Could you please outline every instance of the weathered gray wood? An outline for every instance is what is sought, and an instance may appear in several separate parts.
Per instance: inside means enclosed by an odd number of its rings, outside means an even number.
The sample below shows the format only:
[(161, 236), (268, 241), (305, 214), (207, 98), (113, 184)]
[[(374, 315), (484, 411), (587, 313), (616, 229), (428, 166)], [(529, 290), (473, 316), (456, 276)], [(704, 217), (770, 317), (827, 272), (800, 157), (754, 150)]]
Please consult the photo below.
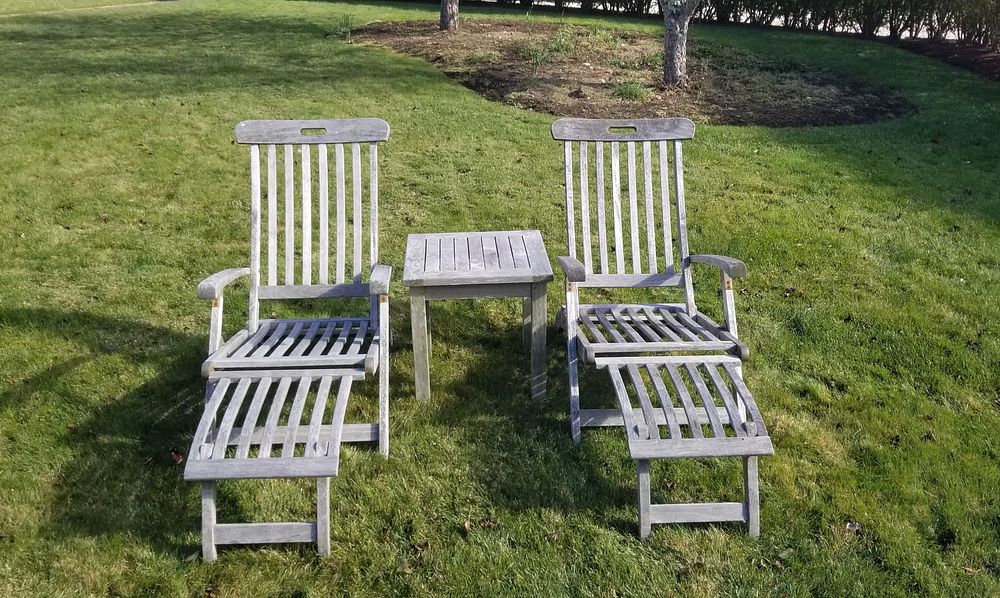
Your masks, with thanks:
[(317, 541), (316, 526), (312, 523), (288, 522), (290, 523), (257, 523), (219, 524), (215, 525), (216, 543), (229, 545), (271, 543), (312, 543)]
[(691, 263), (701, 263), (711, 265), (716, 267), (729, 276), (733, 278), (739, 278), (747, 276), (747, 268), (745, 263), (737, 259), (726, 256), (703, 254), (689, 256)]
[(567, 215), (567, 241), (571, 257), (577, 258), (575, 229), (576, 220), (574, 216), (574, 206), (572, 144), (571, 142), (564, 143), (565, 177), (565, 186), (566, 200), (565, 207)]
[[(530, 315), (532, 356), (531, 395), (537, 398), (545, 395), (545, 372), (546, 284), (554, 278), (539, 231), (470, 232), (409, 235), (407, 242), (403, 283), (411, 289), (411, 321), (414, 350), (416, 393), (418, 399), (425, 399), (430, 395), (429, 362), (431, 348), (429, 320), (426, 301), (431, 300), (469, 298), (520, 297), (530, 302)], [(526, 305), (521, 315), (528, 321)]]
[(216, 535), (217, 524), (216, 521), (217, 515), (215, 499), (216, 499), (216, 483), (212, 481), (201, 482), (202, 535), (203, 557), (204, 562), (212, 562), (216, 560), (217, 556), (216, 545), (220, 542)]
[(312, 285), (312, 191), (311, 168), (311, 155), (310, 146), (303, 144), (301, 148), (301, 184), (302, 206), (301, 220), (302, 230), (302, 248), (301, 252), (302, 266), (301, 280), (303, 285)]
[(335, 149), (336, 200), (336, 275), (335, 282), (340, 284), (345, 282), (346, 260), (345, 256), (346, 246), (346, 209), (345, 205), (346, 199), (344, 153), (343, 144), (336, 144)]
[[(552, 281), (554, 277), (538, 231), (506, 231), (494, 233), (448, 233), (429, 235), (412, 235), (408, 237), (403, 279), (403, 284), (410, 287), (419, 286), (433, 287), (508, 284), (527, 284)], [(459, 242), (468, 243), (470, 253), (467, 269), (464, 260), (459, 261), (454, 258), (455, 250)], [(483, 248), (483, 262), (479, 261), (479, 247)], [(516, 258), (513, 246), (519, 247)], [(485, 265), (481, 269), (477, 267), (480, 263)]]
[(338, 390), (336, 400), (330, 422), (330, 430), (328, 455), (335, 464), (334, 475), (339, 474), (339, 462), (344, 429), (344, 420), (346, 416), (347, 405), (353, 381), (349, 378), (342, 378)]
[(693, 122), (685, 118), (629, 119), (592, 119), (564, 118), (554, 122), (551, 128), (553, 139), (560, 141), (634, 141), (686, 140), (694, 137), (695, 127)]
[[(339, 472), (339, 448), (342, 441), (378, 441), (382, 455), (388, 453), (388, 294), (391, 270), (384, 266), (372, 267), (372, 284), (362, 283), (364, 269), (361, 143), (369, 143), (369, 266), (374, 265), (378, 250), (377, 215), (377, 141), (384, 141), (389, 131), (381, 120), (351, 121), (250, 122), (238, 127), (238, 141), (251, 144), (251, 259), (250, 268), (221, 273), (207, 280), (200, 292), (211, 294), (210, 358), (205, 362), (207, 400), (185, 468), (185, 479), (203, 482), (203, 529), (206, 559), (215, 559), (215, 543), (316, 541), (320, 554), (329, 554), (329, 478)], [(236, 524), (221, 526), (215, 523), (214, 486), (216, 480), (317, 477), (317, 520), (315, 524)], [(360, 318), (308, 318), (257, 322), (261, 299), (328, 298), (371, 296), (373, 310)], [(251, 277), (249, 325), (224, 344), (221, 338), (222, 288), (246, 273)], [(337, 163), (338, 218), (336, 236), (339, 253), (338, 283), (345, 282), (345, 237), (353, 238), (351, 284), (329, 284), (330, 225), (328, 143), (335, 143)], [(344, 424), (352, 381), (373, 373), (380, 367), (378, 424)], [(284, 277), (279, 277), (277, 144), (284, 145)], [(352, 144), (352, 229), (346, 229), (343, 153), (343, 143)], [(261, 285), (264, 256), (262, 176), (267, 176), (266, 285)], [(312, 145), (317, 147), (318, 213), (313, 206)], [(322, 423), (333, 383), (339, 385), (331, 423)], [(267, 146), (267, 175), (261, 173), (260, 145)], [(299, 192), (295, 187), (296, 144), (299, 152)], [(301, 224), (301, 244), (296, 244), (296, 225)], [(275, 443), (282, 445), (279, 458), (272, 455)], [(263, 426), (258, 423), (265, 409), (268, 413)], [(289, 407), (288, 396), (294, 386), (295, 391)], [(296, 260), (302, 271), (297, 277)]]
[[(553, 137), (564, 144), (568, 256), (559, 260), (566, 280), (567, 332), (571, 434), (577, 442), (581, 426), (623, 425), (631, 457), (637, 461), (639, 536), (647, 537), (652, 523), (683, 522), (746, 521), (753, 536), (759, 533), (758, 509), (756, 456), (773, 454), (773, 447), (742, 377), (741, 362), (749, 353), (738, 339), (732, 277), (745, 274), (745, 266), (737, 260), (713, 255), (690, 255), (685, 200), (682, 142), (694, 136), (694, 125), (686, 119), (608, 120), (561, 119), (552, 126)], [(649, 459), (728, 456), (745, 458), (745, 503), (654, 505), (650, 504)], [(579, 305), (580, 288), (617, 288), (682, 287), (684, 304)], [(580, 409), (578, 377), (579, 352), (592, 364), (609, 372), (619, 410)], [(694, 263), (712, 264), (720, 269), (724, 327), (720, 326), (696, 310), (690, 266)], [(613, 275), (608, 264), (603, 143), (611, 143), (611, 206), (615, 261)], [(595, 174), (600, 270), (595, 263), (590, 227), (588, 143), (596, 146)], [(575, 214), (573, 142), (579, 143), (580, 214)], [(621, 180), (620, 144), (626, 144), (626, 182)], [(576, 226), (582, 233), (583, 262), (577, 261)], [(628, 189), (628, 218), (623, 214), (622, 188)], [(658, 178), (659, 199), (654, 198), (654, 175)], [(639, 207), (639, 176), (642, 184), (643, 205)], [(673, 170), (673, 206), (670, 197), (671, 166)], [(659, 260), (659, 234), (663, 249), (662, 269)], [(667, 438), (661, 437), (659, 427), (664, 425)], [(641, 158), (635, 144), (641, 143)]]
[(352, 157), (352, 189), (353, 207), (352, 211), (353, 231), (353, 277), (355, 283), (360, 283), (362, 279), (362, 246), (363, 239), (362, 228), (363, 222), (362, 199), (361, 160), (360, 143), (351, 143)]
[[(581, 213), (581, 230), (583, 245), (583, 261), (588, 272), (593, 270), (591, 227), (591, 220), (589, 200), (589, 174), (587, 148), (588, 144), (586, 141), (579, 143), (579, 154), (580, 170), (579, 174)], [(567, 214), (568, 221), (572, 221), (571, 215)]]
[(305, 369), (283, 368), (271, 368), (267, 369), (259, 368), (244, 370), (239, 369), (215, 371), (210, 374), (209, 381), (225, 379), (236, 380), (244, 378), (250, 378), (255, 380), (266, 377), (277, 378), (285, 377), (320, 376), (328, 375), (342, 377), (351, 377), (355, 379), (364, 379), (367, 373), (365, 368), (361, 366), (354, 366), (339, 365), (331, 368), (313, 366)]
[(296, 435), (305, 405), (312, 383), (312, 378), (308, 376), (298, 377), (298, 386), (297, 391), (294, 397), (291, 410), (288, 416), (288, 423), (286, 427), (286, 436), (283, 443), (280, 456), (283, 459), (289, 459), (294, 456)]
[(744, 457), (744, 481), (746, 501), (744, 517), (748, 525), (748, 531), (750, 536), (754, 538), (759, 538), (760, 530), (760, 520), (758, 459), (756, 456)]
[(639, 227), (636, 182), (636, 148), (633, 142), (626, 143), (627, 151), (627, 177), (629, 208), (629, 229), (631, 244), (632, 272), (642, 274), (640, 242), (641, 229)]
[(229, 444), (232, 444), (232, 438), (238, 439), (238, 444), (235, 457), (239, 459), (244, 459), (249, 457), (249, 451), (258, 419), (272, 382), (272, 378), (262, 378), (259, 382), (247, 414), (243, 421), (243, 426), (240, 430), (233, 429), (229, 439)]
[(322, 556), (327, 556), (331, 553), (330, 532), (330, 505), (329, 501), (330, 487), (330, 477), (322, 477), (317, 479), (317, 520), (315, 526), (315, 531), (317, 547), (317, 552)]
[[(620, 427), (624, 425), (624, 421), (620, 408), (614, 409), (580, 409), (581, 425), (584, 427)], [(685, 410), (681, 407), (673, 407), (672, 412), (678, 426), (685, 426), (690, 425)], [(668, 425), (668, 420), (665, 413), (656, 412), (654, 415), (658, 426)], [(705, 415), (695, 412), (696, 418), (695, 425), (708, 424), (707, 414)], [(722, 421), (729, 423), (728, 414), (725, 409), (720, 407), (717, 412)], [(642, 417), (641, 410), (633, 410), (633, 418)], [(676, 438), (671, 433), (670, 438)]]
[(612, 211), (614, 235), (614, 250), (616, 261), (616, 274), (626, 274), (624, 258), (625, 249), (623, 240), (622, 219), (620, 169), (619, 144), (615, 141), (611, 146), (611, 161)]
[(259, 290), (260, 299), (310, 299), (333, 298), (362, 297), (370, 295), (370, 287), (366, 284), (345, 283), (330, 285), (294, 285), (262, 286)]
[(319, 275), (318, 279), (320, 284), (329, 284), (329, 185), (328, 146), (321, 143), (318, 147), (318, 163), (319, 213)]
[(547, 295), (545, 282), (532, 285), (531, 302), (532, 306), (531, 313), (531, 377), (530, 386), (532, 399), (543, 399), (546, 393), (546, 330), (547, 308)]
[(411, 334), (413, 347), (415, 388), (416, 398), (420, 400), (426, 400), (430, 397), (429, 370), (429, 343), (427, 327), (427, 307), (423, 287), (411, 287), (410, 294), (411, 316)]
[[(320, 381), (316, 394), (308, 427), (304, 453), (306, 457), (312, 457), (317, 456), (317, 448), (320, 438), (320, 429), (322, 424), (322, 420), (326, 407), (333, 379), (329, 377), (322, 377)], [(298, 437), (293, 437), (291, 440), (294, 445), (299, 443)]]
[(634, 459), (668, 459), (714, 457), (743, 457), (749, 455), (773, 455), (773, 448), (770, 438), (764, 437), (743, 437), (741, 438), (704, 438), (692, 443), (690, 439), (678, 440), (669, 439), (649, 440), (633, 443), (630, 447), (630, 456)]
[(579, 287), (584, 288), (641, 288), (664, 287), (676, 287), (683, 282), (683, 276), (672, 273), (658, 274), (588, 274), (585, 281), (580, 281)]
[(267, 171), (268, 175), (267, 192), (268, 245), (267, 272), (267, 284), (272, 285), (277, 284), (277, 170), (276, 144), (267, 144)]
[(651, 520), (655, 523), (706, 523), (736, 521), (744, 521), (744, 504), (737, 502), (729, 502), (725, 503), (663, 504), (651, 505)]
[(252, 145), (250, 149), (251, 163), (251, 220), (250, 243), (250, 294), (248, 316), (248, 326), (250, 330), (254, 330), (258, 327), (259, 313), (259, 303), (257, 295), (260, 282), (261, 225), (261, 191), (260, 168), (260, 154), (258, 145)]
[(197, 298), (204, 300), (212, 300), (216, 298), (221, 297), (225, 287), (241, 278), (251, 274), (250, 268), (233, 268), (218, 272), (206, 278), (200, 282), (197, 288)]
[(291, 285), (295, 283), (295, 268), (294, 264), (295, 254), (295, 216), (294, 201), (295, 197), (294, 172), (294, 154), (292, 145), (286, 144), (284, 148), (284, 190), (285, 194), (284, 199), (285, 255), (285, 284)]
[(378, 435), (379, 451), (384, 457), (388, 457), (389, 451), (389, 342), (390, 335), (389, 322), (389, 306), (387, 294), (381, 294), (378, 298), (379, 332), (379, 354), (380, 358), (379, 385), (379, 412)]
[(692, 381), (697, 393), (701, 400), (702, 408), (706, 412), (709, 417), (710, 426), (713, 436), (717, 438), (726, 438), (726, 433), (720, 420), (717, 415), (717, 406), (707, 386), (701, 376), (699, 370), (698, 365), (688, 362), (684, 366), (689, 376)]
[(668, 178), (669, 180), (669, 170), (666, 143), (665, 141), (658, 141), (658, 153), (659, 161), (658, 165), (661, 203), (661, 211), (663, 243), (664, 248), (665, 268), (670, 269), (674, 266), (672, 229), (670, 211), (671, 212)]
[(685, 295), (686, 312), (691, 315), (697, 313), (694, 299), (693, 284), (691, 274), (688, 243), (683, 168), (682, 145), (680, 141), (674, 141), (674, 187), (677, 216), (678, 241), (682, 264), (683, 283)]
[(651, 147), (649, 141), (642, 143), (643, 183), (645, 214), (646, 234), (646, 243), (648, 258), (648, 272), (658, 272), (654, 211), (654, 203), (652, 193), (652, 180)]
[(639, 536), (643, 539), (648, 538), (651, 532), (652, 516), (651, 507), (650, 464), (649, 460), (636, 460), (637, 472), (638, 502), (639, 530)]
[(570, 421), (571, 437), (575, 443), (579, 443), (581, 439), (581, 429), (582, 423), (581, 419), (580, 396), (578, 373), (577, 335), (577, 318), (570, 315), (578, 313), (577, 298), (577, 291), (572, 281), (567, 278), (566, 283), (566, 312), (568, 371), (568, 383), (570, 399)]
[(378, 264), (379, 256), (379, 218), (378, 169), (378, 145), (372, 142), (369, 146), (369, 200), (370, 220), (369, 225), (370, 247), (370, 257), (369, 264)]
[(606, 216), (605, 193), (604, 156), (603, 152), (604, 143), (596, 142), (596, 157), (595, 174), (597, 182), (596, 194), (597, 208), (597, 221), (598, 227), (601, 273), (606, 274), (610, 273), (609, 264)]
[(389, 125), (381, 119), (369, 118), (338, 120), (291, 120), (275, 121), (261, 120), (245, 121), (238, 124), (235, 130), (236, 141), (242, 144), (261, 144), (268, 143), (291, 144), (330, 144), (356, 142), (383, 142), (389, 140)]

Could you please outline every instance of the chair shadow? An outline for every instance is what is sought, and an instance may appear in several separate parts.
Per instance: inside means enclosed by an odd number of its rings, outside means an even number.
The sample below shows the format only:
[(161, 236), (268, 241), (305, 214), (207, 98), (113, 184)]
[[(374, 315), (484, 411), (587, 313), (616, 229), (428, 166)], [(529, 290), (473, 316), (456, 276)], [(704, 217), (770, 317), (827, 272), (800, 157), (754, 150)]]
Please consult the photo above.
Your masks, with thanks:
[[(521, 326), (491, 323), (489, 300), (431, 301), (432, 318), (432, 422), (458, 434), (477, 467), (478, 481), (494, 504), (517, 511), (553, 510), (565, 514), (587, 512), (607, 526), (629, 535), (636, 534), (636, 519), (617, 516), (611, 512), (622, 506), (636, 504), (635, 478), (631, 477), (624, 484), (609, 475), (608, 466), (632, 468), (623, 434), (612, 442), (620, 440), (621, 452), (610, 453), (588, 435), (621, 433), (612, 427), (608, 432), (585, 430), (583, 441), (578, 445), (571, 440), (568, 413), (568, 383), (564, 332), (555, 329), (553, 317), (547, 323), (547, 395), (542, 399), (530, 398), (530, 349), (522, 344)], [(597, 371), (585, 371), (580, 383), (585, 406), (594, 406), (602, 398), (601, 406), (614, 407), (610, 383)], [(433, 370), (454, 359), (461, 359), (464, 373), (444, 382), (434, 380)], [(397, 325), (397, 334), (405, 324), (401, 342), (410, 347), (409, 320)], [(519, 314), (520, 306), (509, 300), (510, 309)], [(412, 384), (412, 377), (403, 384)]]
[(68, 410), (85, 414), (62, 433), (63, 446), (71, 456), (54, 477), (54, 496), (44, 530), (50, 537), (64, 539), (67, 535), (90, 536), (134, 534), (149, 542), (157, 550), (174, 554), (191, 545), (190, 535), (198, 530), (199, 513), (191, 485), (183, 480), (183, 464), (174, 463), (171, 450), (184, 452), (199, 415), (203, 399), (199, 368), (204, 352), (204, 337), (137, 321), (91, 313), (38, 309), (0, 310), (0, 326), (64, 336), (79, 344), (83, 355), (73, 356), (25, 378), (20, 385), (0, 390), (0, 410), (28, 409), (37, 392), (67, 387), (75, 371), (106, 358), (122, 359), (130, 365), (155, 372), (152, 377), (119, 396), (108, 397), (91, 409), (85, 403), (97, 400), (86, 389), (60, 397)]

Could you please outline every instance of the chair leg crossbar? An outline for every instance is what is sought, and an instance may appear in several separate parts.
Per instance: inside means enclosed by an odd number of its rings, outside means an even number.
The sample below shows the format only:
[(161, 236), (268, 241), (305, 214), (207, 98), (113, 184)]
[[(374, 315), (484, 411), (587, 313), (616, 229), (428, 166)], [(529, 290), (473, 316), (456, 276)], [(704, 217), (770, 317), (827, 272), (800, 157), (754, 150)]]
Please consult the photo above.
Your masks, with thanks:
[(224, 545), (286, 543), (315, 543), (319, 555), (330, 555), (330, 518), (329, 499), (330, 477), (316, 479), (317, 494), (316, 499), (316, 522), (238, 523), (217, 523), (216, 490), (217, 482), (201, 482), (202, 522), (202, 544), (203, 560), (210, 562), (217, 559), (217, 546)]

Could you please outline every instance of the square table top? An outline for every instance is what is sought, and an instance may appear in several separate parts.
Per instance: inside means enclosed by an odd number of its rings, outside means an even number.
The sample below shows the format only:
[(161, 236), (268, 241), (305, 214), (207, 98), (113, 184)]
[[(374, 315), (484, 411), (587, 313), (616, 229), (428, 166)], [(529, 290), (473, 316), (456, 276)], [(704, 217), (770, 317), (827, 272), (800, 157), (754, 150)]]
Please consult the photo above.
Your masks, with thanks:
[(459, 232), (455, 233), (415, 234), (408, 235), (402, 284), (413, 287), (463, 285), (545, 283), (553, 281), (553, 273), (539, 230), (525, 230), (521, 231)]

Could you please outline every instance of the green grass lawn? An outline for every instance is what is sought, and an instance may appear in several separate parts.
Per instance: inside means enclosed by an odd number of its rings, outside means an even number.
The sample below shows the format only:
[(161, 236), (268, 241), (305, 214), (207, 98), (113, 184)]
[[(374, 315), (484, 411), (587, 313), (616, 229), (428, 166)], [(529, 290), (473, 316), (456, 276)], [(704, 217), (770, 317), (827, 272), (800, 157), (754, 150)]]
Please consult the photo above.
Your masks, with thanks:
[[(563, 339), (550, 334), (548, 398), (539, 404), (527, 398), (528, 357), (520, 350), (519, 309), (510, 301), (434, 304), (433, 400), (418, 405), (413, 396), (408, 306), (400, 280), (405, 234), (442, 230), (540, 227), (554, 256), (564, 248), (561, 149), (547, 133), (552, 117), (489, 102), (451, 81), (426, 63), (336, 37), (346, 14), (359, 24), (378, 19), (436, 18), (434, 5), (232, 0), (184, 0), (119, 9), (32, 15), (0, 19), (0, 367), (0, 595), (598, 595), (997, 595), (1000, 591), (1000, 343), (1000, 167), (1000, 85), (886, 45), (775, 31), (696, 26), (697, 41), (785, 56), (890, 87), (917, 107), (911, 116), (875, 125), (803, 129), (703, 126), (686, 151), (692, 248), (743, 258), (751, 271), (738, 285), (739, 330), (754, 354), (745, 371), (774, 436), (776, 456), (762, 460), (762, 537), (753, 542), (740, 526), (657, 526), (648, 542), (635, 537), (635, 475), (621, 430), (587, 431), (580, 447), (569, 441)], [(202, 276), (247, 262), (247, 152), (232, 142), (232, 127), (243, 118), (382, 117), (394, 128), (383, 158), (383, 259), (397, 266), (392, 308), (392, 456), (384, 462), (371, 447), (349, 448), (332, 487), (333, 555), (320, 559), (310, 547), (228, 548), (212, 566), (194, 559), (200, 536), (198, 492), (169, 457), (172, 446), (186, 450), (199, 415), (208, 308), (193, 295)], [(311, 518), (313, 484), (291, 481), (236, 483), (222, 486), (220, 521)], [(654, 501), (738, 500), (741, 491), (737, 461), (656, 463)], [(612, 405), (605, 382), (593, 375), (584, 384), (585, 406)], [(710, 269), (697, 272), (702, 303), (712, 313), (717, 278)], [(354, 401), (355, 416), (374, 411), (373, 384)], [(657, 23), (593, 19), (585, 22), (657, 31)], [(242, 312), (238, 289), (228, 304), (234, 329)], [(10, 12), (51, 8), (49, 4), (17, 0)], [(550, 313), (558, 308), (560, 283), (551, 285)]]

